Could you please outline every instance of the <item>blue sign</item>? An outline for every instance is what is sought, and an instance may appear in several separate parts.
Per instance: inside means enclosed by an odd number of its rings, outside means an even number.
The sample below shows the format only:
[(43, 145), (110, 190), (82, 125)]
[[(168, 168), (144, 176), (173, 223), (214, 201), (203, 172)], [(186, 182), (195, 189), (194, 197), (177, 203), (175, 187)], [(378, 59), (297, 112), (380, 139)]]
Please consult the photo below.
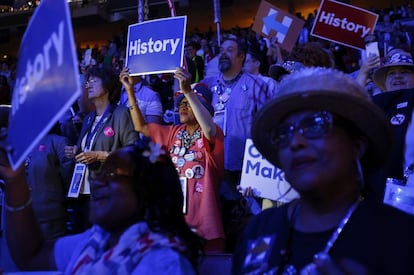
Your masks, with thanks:
[(164, 73), (174, 72), (178, 66), (182, 66), (184, 51), (184, 46), (186, 23), (186, 16), (175, 17), (153, 20), (135, 24), (129, 26), (128, 31), (127, 47), (126, 52), (126, 65), (130, 70), (132, 75)]
[(42, 0), (36, 9), (31, 19), (21, 42), (19, 53), (16, 78), (16, 83), (14, 88), (9, 123), (7, 142), (10, 148), (9, 157), (13, 169), (17, 168), (26, 158), (40, 140), (51, 128), (65, 111), (69, 109), (81, 93), (77, 57), (75, 51), (71, 20), (67, 0)]

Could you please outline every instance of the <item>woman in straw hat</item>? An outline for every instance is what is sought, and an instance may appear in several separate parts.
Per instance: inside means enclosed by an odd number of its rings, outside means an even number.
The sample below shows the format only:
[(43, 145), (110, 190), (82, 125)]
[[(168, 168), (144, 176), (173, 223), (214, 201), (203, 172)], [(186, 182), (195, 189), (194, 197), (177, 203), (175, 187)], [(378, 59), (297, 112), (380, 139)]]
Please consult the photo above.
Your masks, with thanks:
[(287, 180), (301, 197), (281, 207), (267, 210), (252, 219), (240, 241), (234, 256), (233, 269), (234, 274), (408, 274), (414, 270), (414, 262), (411, 255), (414, 245), (412, 234), (414, 227), (414, 218), (406, 214), (372, 199), (363, 178), (381, 167), (391, 150), (392, 137), (388, 123), (382, 111), (372, 103), (369, 97), (358, 84), (339, 71), (322, 68), (307, 68), (288, 76), (282, 81), (278, 95), (258, 112), (252, 127), (252, 138), (257, 148), (269, 161), (283, 170)]

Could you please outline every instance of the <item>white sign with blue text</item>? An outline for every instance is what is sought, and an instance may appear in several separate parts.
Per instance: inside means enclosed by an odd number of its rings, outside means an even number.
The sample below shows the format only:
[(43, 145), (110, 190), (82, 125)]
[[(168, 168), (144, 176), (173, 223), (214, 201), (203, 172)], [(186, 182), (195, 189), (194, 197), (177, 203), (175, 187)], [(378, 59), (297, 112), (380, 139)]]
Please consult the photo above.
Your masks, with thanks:
[(126, 55), (126, 66), (130, 69), (131, 75), (153, 74), (162, 73), (170, 73), (175, 71), (177, 67), (182, 66), (183, 62), (185, 34), (187, 17), (185, 16), (174, 17), (147, 21), (128, 26), (128, 33)]
[(289, 183), (285, 180), (283, 171), (270, 163), (261, 155), (254, 145), (252, 139), (247, 139), (246, 142), (240, 186), (244, 189), (248, 187), (252, 188), (256, 196), (282, 202), (288, 202), (295, 198), (299, 197), (298, 193), (292, 189)]
[(81, 93), (77, 56), (75, 52), (71, 18), (66, 0), (42, 0), (32, 16), (21, 42), (19, 52), (15, 87), (13, 94), (7, 141), (10, 149), (9, 157), (13, 170), (18, 167), (41, 139), (47, 133), (63, 114), (74, 103)]

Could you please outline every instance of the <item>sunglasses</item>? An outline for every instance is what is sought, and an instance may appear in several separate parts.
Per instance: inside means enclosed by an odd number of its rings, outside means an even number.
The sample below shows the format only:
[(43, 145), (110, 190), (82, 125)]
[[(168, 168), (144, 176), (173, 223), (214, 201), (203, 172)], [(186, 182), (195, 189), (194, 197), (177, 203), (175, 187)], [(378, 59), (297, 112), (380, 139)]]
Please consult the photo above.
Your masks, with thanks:
[(272, 143), (276, 146), (280, 148), (287, 147), (290, 143), (293, 136), (295, 132), (297, 132), (304, 137), (308, 139), (315, 139), (320, 138), (326, 135), (332, 129), (333, 125), (333, 115), (326, 111), (320, 111), (309, 115), (305, 117), (301, 120), (296, 125), (290, 124), (282, 124), (271, 132)]

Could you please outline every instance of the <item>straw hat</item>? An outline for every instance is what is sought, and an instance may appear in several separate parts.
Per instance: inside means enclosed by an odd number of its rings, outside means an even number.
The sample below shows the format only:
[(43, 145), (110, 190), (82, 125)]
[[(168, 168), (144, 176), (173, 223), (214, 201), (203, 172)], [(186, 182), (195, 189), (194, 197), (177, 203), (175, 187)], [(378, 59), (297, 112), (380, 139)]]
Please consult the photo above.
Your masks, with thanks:
[(374, 82), (381, 90), (386, 91), (385, 83), (388, 71), (391, 68), (399, 66), (408, 67), (412, 68), (414, 71), (414, 65), (413, 60), (411, 54), (400, 49), (396, 49), (394, 50), (393, 50), (388, 54), (384, 65), (375, 71), (373, 75), (373, 80)]
[(285, 77), (281, 82), (277, 95), (260, 110), (255, 117), (252, 127), (252, 137), (255, 145), (262, 155), (274, 165), (279, 166), (278, 152), (271, 139), (271, 135), (272, 129), (276, 128), (288, 114), (304, 109), (319, 109), (331, 112), (340, 116), (354, 124), (368, 139), (368, 149), (364, 157), (365, 163), (372, 167), (381, 165), (388, 156), (390, 152), (393, 139), (388, 121), (383, 111), (373, 103), (369, 95), (353, 80), (345, 74), (334, 69), (323, 68), (319, 67), (310, 67), (291, 74)]

